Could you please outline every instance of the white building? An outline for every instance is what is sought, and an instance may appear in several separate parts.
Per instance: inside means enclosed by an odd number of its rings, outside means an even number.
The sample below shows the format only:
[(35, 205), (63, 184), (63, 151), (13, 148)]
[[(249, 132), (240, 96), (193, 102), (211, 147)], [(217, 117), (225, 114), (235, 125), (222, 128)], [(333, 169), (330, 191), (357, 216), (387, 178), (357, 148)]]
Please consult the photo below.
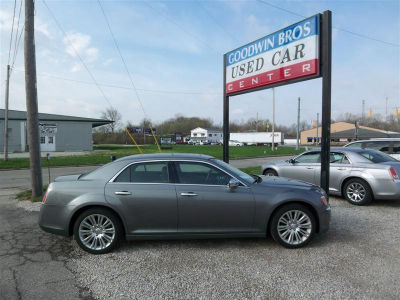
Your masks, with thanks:
[(191, 140), (196, 141), (216, 143), (217, 142), (221, 142), (223, 138), (223, 133), (222, 131), (218, 129), (214, 129), (204, 128), (199, 127), (192, 130), (191, 131)]

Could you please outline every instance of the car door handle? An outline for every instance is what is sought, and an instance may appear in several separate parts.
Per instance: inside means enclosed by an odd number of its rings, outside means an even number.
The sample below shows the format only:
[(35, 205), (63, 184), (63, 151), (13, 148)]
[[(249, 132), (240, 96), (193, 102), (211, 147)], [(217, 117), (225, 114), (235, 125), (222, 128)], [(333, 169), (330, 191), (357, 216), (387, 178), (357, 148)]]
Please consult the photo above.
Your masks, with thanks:
[(306, 169), (315, 169), (312, 167), (306, 167)]
[(183, 192), (179, 195), (184, 196), (197, 196), (199, 195), (192, 192)]
[(118, 191), (114, 193), (117, 195), (131, 195), (131, 192), (125, 191)]
[(336, 170), (347, 170), (347, 168), (339, 168)]

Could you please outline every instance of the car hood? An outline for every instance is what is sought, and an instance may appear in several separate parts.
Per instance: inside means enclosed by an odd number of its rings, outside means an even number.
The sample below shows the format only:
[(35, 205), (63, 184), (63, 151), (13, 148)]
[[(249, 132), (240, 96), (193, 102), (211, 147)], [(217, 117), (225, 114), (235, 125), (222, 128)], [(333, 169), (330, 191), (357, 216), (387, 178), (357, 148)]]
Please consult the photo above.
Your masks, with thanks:
[(54, 181), (57, 182), (74, 181), (77, 181), (81, 175), (82, 174), (76, 174), (74, 175), (60, 176), (55, 179)]
[(319, 188), (318, 186), (305, 182), (293, 179), (286, 178), (282, 177), (270, 176), (259, 175), (262, 179), (262, 181), (258, 184), (262, 186), (272, 186), (270, 185), (277, 186), (288, 186), (296, 188), (296, 187), (301, 188), (308, 188), (315, 187)]

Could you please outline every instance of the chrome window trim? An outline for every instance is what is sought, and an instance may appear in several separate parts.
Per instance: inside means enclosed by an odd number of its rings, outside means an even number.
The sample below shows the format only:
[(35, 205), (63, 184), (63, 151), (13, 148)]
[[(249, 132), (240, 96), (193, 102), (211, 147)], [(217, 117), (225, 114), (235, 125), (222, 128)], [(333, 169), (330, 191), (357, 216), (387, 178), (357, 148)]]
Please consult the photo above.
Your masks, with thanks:
[(196, 160), (190, 160), (186, 159), (182, 160), (179, 159), (173, 160), (157, 159), (159, 160), (150, 160), (138, 161), (130, 163), (127, 165), (122, 169), (108, 181), (108, 183), (121, 184), (164, 184), (185, 185), (210, 186), (223, 186), (225, 187), (227, 185), (215, 185), (195, 184), (191, 184), (173, 183), (167, 182), (169, 183), (151, 183), (129, 182), (114, 182), (114, 181), (124, 170), (132, 165), (141, 163), (158, 162), (166, 162), (168, 165), (168, 162), (187, 162), (202, 163), (207, 164), (213, 167), (218, 169), (223, 172), (229, 176), (238, 180), (244, 187), (248, 187), (248, 184), (245, 183), (241, 180), (218, 166), (206, 161)]

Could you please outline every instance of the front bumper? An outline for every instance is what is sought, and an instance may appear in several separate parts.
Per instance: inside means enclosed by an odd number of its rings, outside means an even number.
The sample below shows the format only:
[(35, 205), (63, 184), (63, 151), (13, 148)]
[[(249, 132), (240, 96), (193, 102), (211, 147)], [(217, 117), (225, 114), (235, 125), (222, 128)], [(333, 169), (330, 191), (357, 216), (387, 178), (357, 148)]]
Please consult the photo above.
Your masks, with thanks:
[(319, 221), (319, 229), (318, 233), (324, 233), (328, 231), (330, 226), (331, 216), (331, 208), (329, 204), (328, 204), (327, 208), (321, 214), (320, 212)]

